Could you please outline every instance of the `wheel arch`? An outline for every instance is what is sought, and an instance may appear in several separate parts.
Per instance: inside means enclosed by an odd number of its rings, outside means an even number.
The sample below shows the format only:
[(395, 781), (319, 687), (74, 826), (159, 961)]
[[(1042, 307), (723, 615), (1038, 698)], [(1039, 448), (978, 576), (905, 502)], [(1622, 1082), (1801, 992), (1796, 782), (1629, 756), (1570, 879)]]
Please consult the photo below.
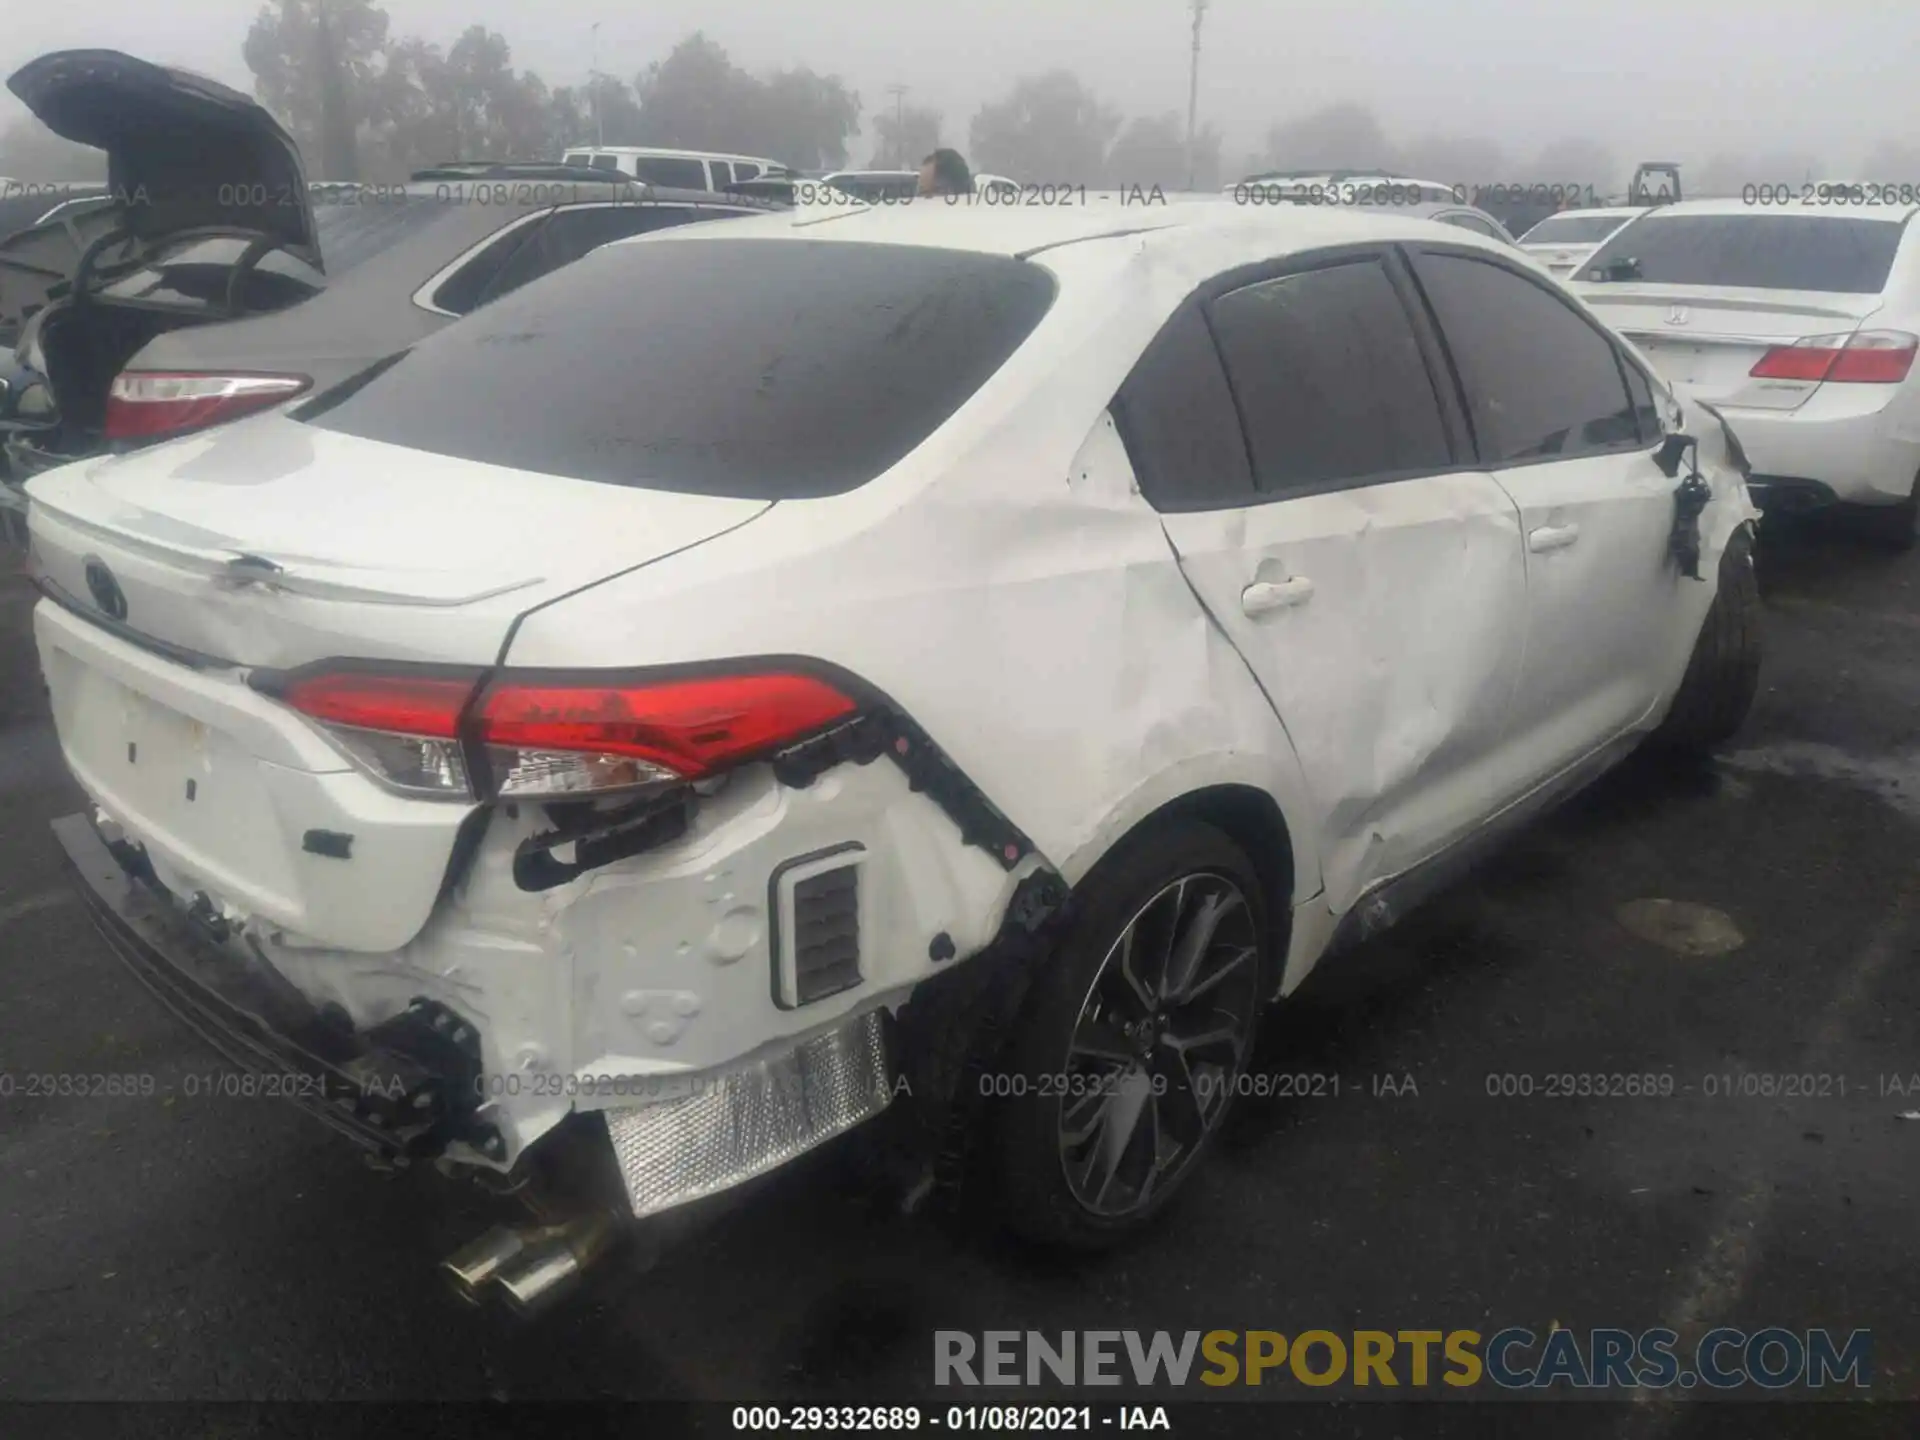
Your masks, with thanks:
[(1268, 912), (1272, 954), (1279, 963), (1287, 958), (1293, 907), (1319, 888), (1318, 868), (1310, 852), (1303, 855), (1298, 839), (1302, 830), (1270, 788), (1244, 779), (1219, 778), (1177, 789), (1152, 802), (1127, 806), (1127, 820), (1106, 827), (1101, 840), (1082, 847), (1061, 870), (1064, 878), (1077, 889), (1096, 876), (1106, 860), (1135, 839), (1175, 820), (1201, 821), (1219, 829), (1242, 850), (1260, 878)]

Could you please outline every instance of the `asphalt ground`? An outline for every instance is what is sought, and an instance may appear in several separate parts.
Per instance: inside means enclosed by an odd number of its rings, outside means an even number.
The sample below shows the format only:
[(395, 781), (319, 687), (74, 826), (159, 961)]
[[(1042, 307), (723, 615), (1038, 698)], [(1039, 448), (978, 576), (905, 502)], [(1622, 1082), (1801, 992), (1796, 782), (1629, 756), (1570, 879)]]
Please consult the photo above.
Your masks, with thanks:
[[(1920, 556), (1886, 558), (1839, 536), (1800, 529), (1767, 537), (1760, 560), (1768, 613), (1763, 691), (1747, 730), (1712, 770), (1679, 773), (1631, 762), (1523, 837), (1497, 861), (1380, 941), (1323, 969), (1267, 1025), (1255, 1073), (1338, 1076), (1338, 1096), (1244, 1098), (1211, 1165), (1152, 1237), (1116, 1255), (1061, 1262), (968, 1227), (900, 1216), (851, 1185), (834, 1154), (795, 1165), (642, 1273), (617, 1262), (573, 1305), (529, 1324), (453, 1304), (432, 1269), (490, 1214), (476, 1197), (430, 1173), (375, 1174), (328, 1132), (282, 1102), (182, 1095), (184, 1078), (213, 1068), (198, 1042), (119, 970), (71, 896), (47, 822), (77, 808), (37, 683), (25, 580), (0, 571), (0, 1071), (153, 1074), (157, 1098), (0, 1098), (0, 1401), (434, 1399), (997, 1400), (933, 1387), (934, 1330), (1440, 1329), (1765, 1326), (1873, 1331), (1873, 1400), (1920, 1401), (1920, 1118), (1920, 993)], [(1558, 1406), (1552, 1433), (1778, 1433), (1841, 1433), (1862, 1415), (1810, 1404), (1733, 1422), (1726, 1406), (1668, 1403)], [(1649, 899), (1712, 907), (1739, 932), (1734, 948), (1702, 954), (1642, 923)], [(1672, 1094), (1638, 1098), (1548, 1095), (1552, 1074), (1670, 1076)], [(1461, 1409), (1436, 1402), (1411, 1409), (1396, 1433), (1426, 1434)], [(1873, 1409), (1886, 1434), (1920, 1433), (1920, 1409)], [(1820, 1076), (1813, 1095), (1755, 1094), (1779, 1075)]]

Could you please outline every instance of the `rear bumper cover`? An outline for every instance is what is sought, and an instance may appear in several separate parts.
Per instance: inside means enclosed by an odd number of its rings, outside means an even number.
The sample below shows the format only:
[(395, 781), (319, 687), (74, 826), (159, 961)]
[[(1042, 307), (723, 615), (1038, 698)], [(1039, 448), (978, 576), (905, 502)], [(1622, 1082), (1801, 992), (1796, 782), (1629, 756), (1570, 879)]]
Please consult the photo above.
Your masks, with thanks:
[(254, 1093), (283, 1096), (369, 1151), (389, 1159), (431, 1158), (456, 1140), (492, 1154), (501, 1142), (474, 1114), (480, 1091), (477, 1035), (445, 1006), (424, 1003), (367, 1032), (357, 1032), (344, 1018), (315, 1007), (265, 964), (214, 938), (158, 888), (137, 877), (137, 851), (114, 849), (86, 814), (56, 820), (52, 827), (80, 883), (80, 891), (101, 934), (130, 973), (236, 1068), (258, 1078)]
[[(458, 1141), (492, 1158), (506, 1154), (503, 1138), (475, 1113), (485, 1088), (477, 1029), (443, 1005), (426, 1000), (365, 1033), (315, 1005), (264, 962), (209, 934), (156, 883), (142, 877), (139, 850), (107, 839), (89, 816), (77, 813), (52, 823), (97, 928), (129, 972), (227, 1061), (255, 1079), (251, 1092), (285, 1098), (388, 1162), (437, 1157)], [(870, 1009), (795, 1046), (713, 1074), (684, 1078), (647, 1104), (608, 1110), (607, 1131), (633, 1214), (643, 1217), (732, 1187), (778, 1166), (886, 1109), (893, 1096), (882, 1012)]]
[[(1907, 433), (1886, 412), (1874, 411), (1829, 417), (1809, 412), (1821, 401), (1820, 392), (1797, 411), (1771, 411), (1725, 404), (1717, 407), (1738, 437), (1755, 473), (1754, 486), (1784, 492), (1791, 484), (1802, 489), (1813, 483), (1834, 502), (1873, 505), (1896, 504), (1914, 493), (1916, 476), (1920, 474), (1920, 436)], [(1822, 387), (1822, 391), (1838, 388), (1865, 389), (1888, 387)]]

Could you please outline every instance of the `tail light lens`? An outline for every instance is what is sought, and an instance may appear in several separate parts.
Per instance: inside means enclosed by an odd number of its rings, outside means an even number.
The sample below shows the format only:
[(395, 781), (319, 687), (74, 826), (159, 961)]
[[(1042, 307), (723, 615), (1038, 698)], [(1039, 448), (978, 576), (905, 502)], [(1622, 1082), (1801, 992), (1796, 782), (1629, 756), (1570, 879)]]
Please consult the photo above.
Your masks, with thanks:
[(538, 678), (503, 672), (479, 689), (479, 672), (429, 674), (344, 670), (296, 677), (277, 692), (286, 703), (319, 723), (357, 760), (391, 787), (413, 794), (466, 799), (475, 792), (466, 768), (463, 737), (478, 743), (486, 758), (495, 793), (504, 797), (576, 796), (707, 777), (805, 738), (857, 713), (857, 704), (825, 681), (792, 672), (769, 672), (638, 682), (586, 677)]
[(236, 375), (143, 371), (125, 371), (113, 381), (106, 404), (105, 431), (109, 440), (131, 440), (169, 437), (214, 425), (290, 400), (306, 390), (311, 382), (307, 377), (292, 375)]
[(1911, 333), (1892, 330), (1871, 330), (1846, 334), (1813, 336), (1767, 351), (1749, 373), (1754, 378), (1835, 383), (1901, 383), (1911, 371), (1920, 339)]

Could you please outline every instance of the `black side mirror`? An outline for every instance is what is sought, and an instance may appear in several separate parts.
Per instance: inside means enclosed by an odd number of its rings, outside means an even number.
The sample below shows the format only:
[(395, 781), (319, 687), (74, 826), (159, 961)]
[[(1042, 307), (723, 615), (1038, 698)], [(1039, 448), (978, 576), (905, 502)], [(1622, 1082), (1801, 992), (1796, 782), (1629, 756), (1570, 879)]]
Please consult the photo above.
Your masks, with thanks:
[(1697, 444), (1693, 437), (1683, 433), (1676, 433), (1665, 436), (1654, 456), (1655, 462), (1668, 478), (1677, 478), (1682, 460), (1690, 449), (1696, 448)]

